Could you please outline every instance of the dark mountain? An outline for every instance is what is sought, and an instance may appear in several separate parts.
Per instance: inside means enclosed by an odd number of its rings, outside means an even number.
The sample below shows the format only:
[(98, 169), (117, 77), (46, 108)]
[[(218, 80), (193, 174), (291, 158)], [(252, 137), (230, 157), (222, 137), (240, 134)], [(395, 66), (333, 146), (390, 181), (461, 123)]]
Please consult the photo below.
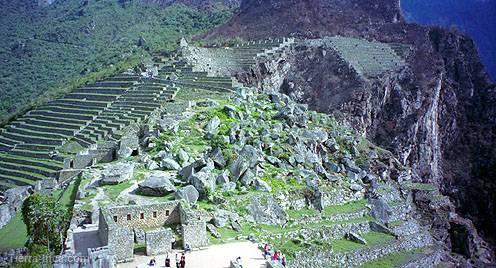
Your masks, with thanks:
[(400, 14), (399, 1), (333, 1), (311, 0), (306, 1), (276, 0), (268, 1), (246, 0), (241, 2), (241, 11), (228, 22), (201, 37), (212, 39), (231, 37), (238, 37), (246, 39), (281, 36), (312, 38), (337, 35), (362, 38), (373, 41), (400, 44), (410, 48), (405, 57), (406, 67), (377, 77), (365, 79), (351, 75), (337, 58), (324, 47), (315, 47), (297, 44), (293, 54), (273, 67), (260, 66), (259, 70), (251, 74), (238, 76), (247, 82), (265, 84), (264, 75), (280, 71), (280, 89), (316, 110), (331, 113), (349, 122), (376, 143), (391, 150), (405, 164), (414, 167), (416, 180), (435, 183), (453, 202), (460, 217), (453, 211), (443, 218), (434, 215), (429, 224), (433, 230), (440, 229), (439, 239), (452, 248), (453, 252), (477, 261), (490, 262), (492, 257), (470, 221), (473, 221), (486, 240), (494, 241), (496, 190), (496, 90), (481, 62), (474, 41), (468, 36), (457, 31), (434, 27), (428, 27), (407, 23)]
[(460, 30), (469, 34), (475, 40), (483, 63), (494, 80), (496, 77), (496, 30), (496, 1), (491, 0), (487, 1), (481, 0), (457, 1), (443, 0), (432, 1), (426, 0), (403, 0), (401, 3), (403, 13), (407, 21), (418, 23), (425, 25), (439, 25), (449, 27), (455, 27)]

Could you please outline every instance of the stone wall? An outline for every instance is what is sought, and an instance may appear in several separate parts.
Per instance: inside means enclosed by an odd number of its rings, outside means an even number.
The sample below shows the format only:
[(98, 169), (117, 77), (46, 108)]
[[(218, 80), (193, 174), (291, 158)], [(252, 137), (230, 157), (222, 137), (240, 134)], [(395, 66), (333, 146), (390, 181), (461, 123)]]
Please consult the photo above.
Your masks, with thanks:
[(429, 233), (419, 233), (402, 240), (391, 241), (390, 243), (373, 247), (368, 247), (347, 252), (333, 252), (333, 250), (315, 252), (311, 249), (303, 251), (297, 253), (291, 266), (293, 267), (306, 268), (348, 267), (354, 267), (359, 266), (371, 260), (378, 259), (390, 254), (402, 251), (408, 251), (433, 245), (433, 240)]
[(180, 223), (180, 218), (178, 206), (178, 202), (172, 202), (147, 205), (136, 205), (112, 207), (104, 208), (105, 212), (111, 220), (113, 222), (120, 226), (131, 228), (139, 228), (141, 229), (162, 227), (163, 225), (176, 224)]
[(208, 245), (208, 242), (206, 226), (206, 221), (203, 217), (205, 216), (192, 210), (188, 207), (181, 205), (179, 207), (180, 211), (182, 232), (183, 245), (188, 245), (193, 248), (204, 247)]
[(119, 226), (115, 224), (110, 224), (108, 231), (108, 246), (112, 251), (115, 257), (117, 262), (121, 262), (132, 261), (134, 256), (134, 240), (133, 231), (127, 227)]
[(171, 228), (165, 229), (161, 228), (159, 229), (151, 230), (146, 232), (145, 236), (146, 244), (146, 255), (151, 256), (163, 254), (167, 253), (172, 251), (172, 242), (174, 241), (174, 237)]
[(199, 221), (195, 222), (191, 222), (187, 224), (181, 224), (182, 232), (183, 245), (188, 245), (192, 248), (198, 248), (208, 246), (208, 241), (206, 227), (206, 221)]

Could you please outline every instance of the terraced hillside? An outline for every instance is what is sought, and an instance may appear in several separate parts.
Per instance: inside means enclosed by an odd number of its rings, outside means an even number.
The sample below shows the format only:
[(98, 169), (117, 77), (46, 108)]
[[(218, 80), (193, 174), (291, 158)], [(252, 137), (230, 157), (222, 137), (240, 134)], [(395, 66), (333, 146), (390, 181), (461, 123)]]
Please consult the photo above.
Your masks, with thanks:
[(4, 124), (11, 116), (16, 115), (40, 103), (54, 98), (81, 85), (81, 81), (92, 81), (118, 73), (139, 62), (151, 53), (162, 51), (170, 51), (174, 48), (176, 40), (181, 37), (207, 30), (223, 22), (232, 14), (232, 10), (216, 6), (207, 11), (199, 9), (197, 4), (187, 1), (176, 1), (160, 6), (150, 1), (123, 1), (113, 0), (93, 1), (65, 0), (55, 2), (47, 7), (35, 9), (21, 7), (28, 2), (38, 1), (3, 1), (0, 11), (0, 61), (3, 67), (0, 71), (1, 92), (0, 107), (0, 124)]
[(357, 72), (358, 73), (366, 77), (376, 77), (385, 72), (385, 71), (398, 69), (405, 65), (404, 60), (399, 56), (406, 52), (403, 51), (410, 49), (406, 45), (394, 44), (391, 45), (383, 43), (366, 41), (362, 39), (342, 37), (331, 37), (331, 45), (346, 62), (350, 63)]
[(257, 63), (257, 59), (263, 59), (271, 57), (280, 57), (288, 47), (296, 41), (290, 38), (280, 38), (278, 39), (269, 39), (245, 42), (226, 47), (198, 47), (190, 46), (183, 41), (182, 46), (182, 55), (187, 62), (192, 65), (194, 71), (206, 72), (211, 75), (222, 76), (233, 76), (236, 72), (249, 71)]
[[(135, 75), (127, 75), (123, 74), (79, 88), (59, 99), (50, 102), (29, 112), (5, 127), (0, 135), (0, 189), (4, 190), (19, 185), (36, 185), (36, 183), (48, 178), (58, 178), (57, 172), (64, 168), (69, 169), (73, 167), (64, 163), (64, 159), (69, 159), (81, 150), (106, 139), (119, 139), (117, 132), (127, 126), (144, 120), (154, 111), (161, 108), (165, 102), (172, 100), (178, 88), (155, 79), (148, 79)], [(72, 152), (63, 149), (75, 141), (79, 146), (70, 145)]]

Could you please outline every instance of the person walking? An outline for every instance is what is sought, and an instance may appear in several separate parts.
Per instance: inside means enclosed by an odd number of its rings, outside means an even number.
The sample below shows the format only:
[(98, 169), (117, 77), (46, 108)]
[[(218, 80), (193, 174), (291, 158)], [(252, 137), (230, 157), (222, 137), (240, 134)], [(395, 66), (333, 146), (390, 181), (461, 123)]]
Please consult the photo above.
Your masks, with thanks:
[(171, 267), (171, 261), (168, 253), (165, 260), (165, 267)]
[(185, 255), (186, 254), (182, 253), (180, 264), (180, 266), (181, 268), (185, 268), (185, 263), (186, 263), (185, 259)]
[(263, 253), (264, 259), (267, 259), (267, 256), (270, 256), (270, 252), (269, 254), (270, 249), (268, 244), (266, 243), (263, 248)]
[(241, 257), (240, 256), (236, 258), (236, 262), (240, 268), (244, 268), (243, 264), (242, 263)]
[(285, 267), (286, 267), (286, 258), (284, 254), (282, 254), (281, 261), (282, 266)]
[(180, 260), (178, 256), (178, 255), (177, 253), (175, 257), (176, 263), (176, 268), (181, 268), (180, 265)]

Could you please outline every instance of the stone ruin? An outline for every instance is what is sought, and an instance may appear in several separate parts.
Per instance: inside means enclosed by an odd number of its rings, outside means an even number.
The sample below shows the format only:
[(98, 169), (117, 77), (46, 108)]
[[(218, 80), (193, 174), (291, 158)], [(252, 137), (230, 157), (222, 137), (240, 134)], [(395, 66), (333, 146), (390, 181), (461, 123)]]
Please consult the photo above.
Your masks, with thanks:
[[(151, 256), (163, 254), (172, 251), (172, 245), (175, 241), (175, 235), (171, 228), (179, 226), (183, 245), (188, 245), (192, 248), (204, 247), (208, 245), (206, 226), (206, 218), (197, 212), (192, 210), (182, 203), (177, 201), (144, 205), (110, 206), (100, 209), (99, 223), (97, 228), (89, 228), (73, 234), (72, 248), (66, 251), (65, 255), (84, 256), (90, 257), (99, 254), (98, 261), (104, 259), (108, 262), (126, 262), (133, 261), (135, 242), (142, 242), (146, 249), (146, 255)], [(88, 245), (80, 246), (82, 241), (89, 241)]]

